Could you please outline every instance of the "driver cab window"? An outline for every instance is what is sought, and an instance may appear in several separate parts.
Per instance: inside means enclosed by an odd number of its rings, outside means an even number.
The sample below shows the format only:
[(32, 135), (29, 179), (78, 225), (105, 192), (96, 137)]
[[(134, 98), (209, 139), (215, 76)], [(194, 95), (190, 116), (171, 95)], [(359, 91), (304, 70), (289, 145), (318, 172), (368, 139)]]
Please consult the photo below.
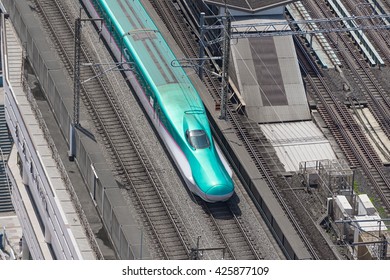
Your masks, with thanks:
[(186, 132), (187, 138), (187, 140), (192, 147), (196, 149), (202, 149), (207, 148), (210, 146), (210, 142), (204, 130), (192, 130)]

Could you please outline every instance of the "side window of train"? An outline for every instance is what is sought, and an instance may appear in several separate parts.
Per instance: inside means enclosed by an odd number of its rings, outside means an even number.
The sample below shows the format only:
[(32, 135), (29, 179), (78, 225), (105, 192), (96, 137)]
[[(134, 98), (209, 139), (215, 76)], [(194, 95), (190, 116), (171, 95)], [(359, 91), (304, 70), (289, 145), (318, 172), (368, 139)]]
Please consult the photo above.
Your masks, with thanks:
[(209, 148), (210, 146), (210, 142), (207, 135), (204, 130), (190, 130), (192, 131), (187, 130), (186, 133), (186, 137), (188, 142), (194, 150), (195, 149), (202, 149)]

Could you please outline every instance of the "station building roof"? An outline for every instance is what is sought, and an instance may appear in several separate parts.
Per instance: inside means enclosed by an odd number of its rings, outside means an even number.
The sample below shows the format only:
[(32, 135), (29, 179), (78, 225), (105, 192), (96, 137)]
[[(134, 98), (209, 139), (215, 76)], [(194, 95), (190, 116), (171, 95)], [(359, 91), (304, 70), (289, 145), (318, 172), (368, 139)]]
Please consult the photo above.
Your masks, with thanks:
[(242, 97), (246, 104), (245, 109), (249, 118), (259, 123), (273, 123), (277, 122), (310, 120), (311, 116), (303, 83), (300, 72), (293, 41), (291, 36), (277, 36), (275, 37), (245, 38), (232, 42), (231, 54), (232, 56), (229, 74), (232, 79), (237, 86)]
[(304, 121), (302, 122), (276, 123), (270, 124), (262, 124), (260, 127), (266, 137), (274, 148), (279, 159), (283, 165), (286, 172), (295, 172), (299, 171), (299, 163), (302, 162), (322, 160), (331, 160), (336, 159), (336, 156), (332, 149), (331, 145), (313, 121)]
[[(297, 0), (226, 0), (226, 3), (227, 7), (234, 9), (250, 12), (256, 12), (267, 9), (271, 8), (290, 3), (295, 1)], [(225, 4), (225, 0), (205, 0), (203, 1), (207, 4), (222, 6), (226, 5)]]

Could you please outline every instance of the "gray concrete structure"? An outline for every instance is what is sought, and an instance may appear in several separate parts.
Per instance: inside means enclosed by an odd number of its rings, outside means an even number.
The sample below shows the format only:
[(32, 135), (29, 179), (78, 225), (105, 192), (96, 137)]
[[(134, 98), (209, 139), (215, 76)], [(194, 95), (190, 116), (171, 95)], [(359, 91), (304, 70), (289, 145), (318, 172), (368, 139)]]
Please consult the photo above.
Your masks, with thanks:
[[(311, 117), (303, 83), (301, 76), (292, 36), (277, 36), (244, 38), (231, 39), (231, 56), (229, 68), (230, 82), (235, 94), (242, 104), (249, 119), (258, 123), (268, 123), (290, 121), (310, 120)], [(251, 32), (258, 34), (261, 27), (257, 27), (252, 30), (249, 26), (258, 24), (281, 23), (270, 28), (264, 27), (264, 33), (269, 34), (288, 23), (284, 18), (284, 6), (291, 1), (233, 1), (227, 1), (228, 11), (232, 18), (232, 36), (238, 33), (250, 34)], [(224, 1), (204, 1), (214, 9), (207, 10), (207, 14), (221, 15), (225, 13), (223, 6)]]

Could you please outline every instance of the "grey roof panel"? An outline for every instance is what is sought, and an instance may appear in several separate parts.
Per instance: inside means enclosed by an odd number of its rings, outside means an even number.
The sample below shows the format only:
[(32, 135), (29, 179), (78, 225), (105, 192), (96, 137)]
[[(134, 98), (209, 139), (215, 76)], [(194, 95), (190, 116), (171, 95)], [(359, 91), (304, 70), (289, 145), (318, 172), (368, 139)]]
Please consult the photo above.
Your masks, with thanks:
[(231, 70), (235, 70), (237, 78), (237, 85), (242, 96), (246, 104), (246, 111), (251, 119), (261, 123), (288, 121), (307, 120), (311, 119), (310, 113), (296, 55), (295, 50), (291, 36), (284, 36), (282, 37), (268, 37), (240, 39), (232, 44), (232, 65)]
[[(296, 1), (297, 0), (226, 0), (226, 3), (229, 8), (244, 10), (250, 12), (255, 12), (266, 9), (286, 4)], [(225, 5), (225, 0), (204, 0), (205, 3), (210, 4), (221, 6), (221, 5)]]
[(307, 121), (305, 122), (297, 122), (274, 124), (270, 124), (260, 125), (261, 128), (265, 135), (271, 143), (275, 150), (277, 155), (284, 166), (285, 171), (290, 172), (295, 172), (299, 170), (299, 162), (308, 161), (330, 159), (336, 159), (336, 156), (329, 142), (317, 127), (314, 122)]
[[(262, 87), (261, 94), (264, 106), (276, 106), (287, 105), (287, 99), (285, 89), (282, 80), (280, 66), (278, 62), (278, 55), (276, 52), (275, 44), (273, 38), (270, 37), (261, 39), (261, 45), (256, 38), (252, 38), (248, 39), (251, 46), (252, 57), (255, 68), (255, 72), (258, 82)], [(265, 64), (268, 67), (264, 67)]]

